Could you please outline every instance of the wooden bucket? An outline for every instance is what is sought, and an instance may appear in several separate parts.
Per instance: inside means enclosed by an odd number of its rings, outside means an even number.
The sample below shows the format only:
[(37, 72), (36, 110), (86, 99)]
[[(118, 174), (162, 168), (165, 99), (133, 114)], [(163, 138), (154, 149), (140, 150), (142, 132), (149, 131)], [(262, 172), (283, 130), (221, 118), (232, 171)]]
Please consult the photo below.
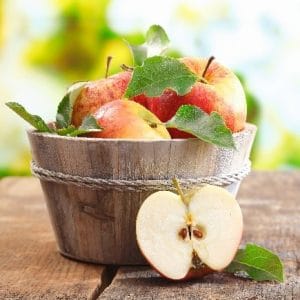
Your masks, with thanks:
[[(240, 170), (248, 160), (256, 129), (255, 125), (247, 124), (246, 128), (241, 132), (234, 134), (237, 150), (231, 150), (214, 146), (196, 139), (182, 139), (151, 141), (147, 140), (100, 139), (92, 138), (71, 138), (29, 131), (28, 135), (31, 146), (33, 159), (38, 166), (48, 170), (86, 177), (110, 179), (125, 179), (134, 181), (140, 179), (171, 179), (176, 176), (179, 180), (186, 178), (195, 178), (233, 173)], [(136, 244), (135, 227), (136, 216), (141, 203), (155, 190), (137, 191), (99, 190), (86, 187), (81, 187), (68, 183), (57, 183), (42, 179), (41, 182), (59, 250), (65, 256), (83, 261), (105, 264), (131, 265), (145, 263)], [(239, 186), (239, 181), (225, 187), (235, 195)]]

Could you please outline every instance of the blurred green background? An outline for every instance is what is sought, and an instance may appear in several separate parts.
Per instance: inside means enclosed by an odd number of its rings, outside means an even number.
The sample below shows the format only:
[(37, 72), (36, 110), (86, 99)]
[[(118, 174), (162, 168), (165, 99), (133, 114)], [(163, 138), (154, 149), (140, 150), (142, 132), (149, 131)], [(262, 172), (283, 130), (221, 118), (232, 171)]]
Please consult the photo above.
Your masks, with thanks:
[(143, 35), (151, 24), (160, 24), (165, 28), (171, 40), (174, 53), (192, 56), (216, 56), (219, 61), (236, 71), (243, 83), (246, 91), (248, 103), (248, 120), (260, 126), (252, 155), (253, 167), (259, 169), (294, 168), (300, 167), (300, 119), (298, 111), (300, 107), (300, 23), (298, 13), (300, 9), (300, 2), (295, 0), (273, 3), (254, 0), (249, 3), (237, 0), (223, 1), (218, 0), (202, 1), (166, 0), (162, 1), (114, 0), (0, 0), (0, 172), (0, 176), (29, 174), (30, 152), (25, 132), (26, 124), (3, 105), (7, 101), (19, 101), (31, 112), (39, 114), (47, 120), (54, 119), (56, 107), (67, 87), (74, 81), (95, 79), (104, 77), (106, 58), (110, 54), (113, 58), (110, 73), (118, 72), (120, 64), (132, 64), (130, 53), (125, 44), (123, 38), (133, 43), (143, 42)]

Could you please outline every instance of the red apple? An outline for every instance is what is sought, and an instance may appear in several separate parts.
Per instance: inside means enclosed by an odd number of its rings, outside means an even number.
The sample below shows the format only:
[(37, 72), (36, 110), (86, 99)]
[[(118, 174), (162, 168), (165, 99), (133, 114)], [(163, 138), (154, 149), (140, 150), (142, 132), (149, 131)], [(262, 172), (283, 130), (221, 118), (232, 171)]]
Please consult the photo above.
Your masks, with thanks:
[(241, 210), (238, 203), (228, 191), (219, 187), (211, 186), (206, 186), (193, 192), (183, 201), (177, 194), (167, 191), (159, 191), (149, 196), (142, 205), (138, 213), (136, 223), (136, 233), (138, 246), (149, 263), (163, 276), (172, 280), (184, 280), (193, 277), (201, 277), (214, 271), (220, 271), (227, 267), (233, 259), (239, 246), (243, 229), (243, 222)]
[[(189, 93), (183, 96), (178, 96), (175, 92), (167, 90), (161, 96), (152, 98), (141, 95), (133, 99), (144, 105), (156, 115), (163, 122), (168, 121), (182, 104), (189, 104), (197, 106), (208, 113), (215, 111), (219, 113), (223, 118), (228, 128), (233, 132), (238, 132), (244, 128), (246, 120), (246, 100), (244, 91), (239, 80), (231, 70), (217, 62), (213, 60), (204, 74), (205, 82), (200, 80), (194, 85)], [(181, 60), (189, 69), (200, 77), (202, 77), (208, 63), (208, 59), (186, 57)], [(189, 135), (174, 129), (171, 133), (173, 138), (177, 138), (188, 137)]]
[[(144, 106), (152, 112), (163, 122), (170, 120), (175, 114), (180, 106), (183, 105), (182, 101), (182, 97), (178, 96), (173, 90), (167, 89), (161, 96), (157, 97), (148, 97), (142, 94), (137, 96), (132, 99)], [(172, 128), (168, 129), (170, 133), (173, 138), (187, 138), (192, 137), (192, 135)]]
[(72, 118), (72, 124), (76, 126), (80, 126), (85, 116), (92, 114), (101, 106), (106, 103), (114, 100), (121, 99), (124, 95), (129, 82), (131, 78), (131, 72), (126, 71), (117, 74), (103, 79), (88, 82), (81, 91), (74, 104)]
[(94, 115), (99, 125), (104, 129), (100, 132), (95, 132), (87, 135), (91, 137), (106, 138), (138, 139), (170, 139), (169, 133), (164, 125), (159, 125), (160, 121), (157, 117), (143, 106), (133, 101), (127, 100), (114, 100), (103, 105), (94, 112)]

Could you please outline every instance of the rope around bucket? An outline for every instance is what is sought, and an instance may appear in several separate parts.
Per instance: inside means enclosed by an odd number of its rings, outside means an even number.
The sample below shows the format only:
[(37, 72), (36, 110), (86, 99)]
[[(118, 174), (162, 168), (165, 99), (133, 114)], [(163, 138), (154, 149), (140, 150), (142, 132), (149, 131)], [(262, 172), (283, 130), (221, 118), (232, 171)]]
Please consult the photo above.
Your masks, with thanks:
[[(100, 190), (113, 190), (121, 192), (124, 191), (131, 191), (140, 192), (152, 190), (175, 190), (172, 183), (172, 179), (164, 179), (154, 180), (150, 179), (136, 180), (94, 178), (86, 176), (71, 175), (60, 172), (45, 169), (37, 165), (36, 162), (32, 161), (31, 166), (32, 173), (41, 180), (63, 184), (71, 184), (80, 187), (85, 187)], [(198, 186), (204, 184), (209, 184), (219, 186), (225, 186), (240, 181), (249, 174), (251, 167), (251, 162), (247, 160), (247, 163), (239, 170), (235, 172), (227, 174), (221, 174), (217, 176), (210, 176), (195, 178), (179, 178), (181, 184), (183, 188)]]

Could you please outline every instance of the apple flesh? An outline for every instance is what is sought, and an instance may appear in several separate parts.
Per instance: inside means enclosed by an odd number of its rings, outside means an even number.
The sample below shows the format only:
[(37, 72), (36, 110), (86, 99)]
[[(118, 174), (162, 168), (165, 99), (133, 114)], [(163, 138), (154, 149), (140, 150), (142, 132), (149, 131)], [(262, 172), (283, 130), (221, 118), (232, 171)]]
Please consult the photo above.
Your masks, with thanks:
[(80, 126), (84, 118), (88, 115), (93, 114), (97, 110), (104, 104), (114, 100), (121, 99), (124, 95), (127, 88), (128, 84), (131, 79), (131, 72), (125, 71), (127, 72), (122, 72), (104, 79), (93, 81), (88, 82), (82, 89), (75, 102), (73, 107), (72, 122), (76, 127)]
[[(183, 96), (179, 96), (173, 91), (167, 90), (160, 96), (151, 98), (141, 94), (133, 99), (143, 105), (155, 114), (163, 122), (170, 120), (181, 105), (188, 104), (197, 106), (207, 113), (214, 111), (219, 113), (223, 118), (228, 128), (233, 132), (237, 132), (244, 129), (246, 121), (246, 100), (244, 91), (239, 80), (233, 72), (226, 67), (214, 60), (209, 66), (205, 74), (205, 83), (200, 80), (192, 87), (190, 92)], [(194, 73), (201, 77), (207, 65), (208, 59), (200, 58), (185, 57), (180, 60)], [(173, 138), (186, 138), (192, 136), (177, 130), (170, 130), (171, 134)]]
[(160, 125), (160, 120), (152, 113), (143, 106), (133, 101), (127, 100), (114, 100), (103, 105), (93, 114), (99, 125), (104, 129), (100, 132), (95, 132), (87, 135), (91, 137), (104, 138), (140, 139), (170, 139), (170, 135), (164, 125)]
[(149, 263), (163, 276), (172, 280), (181, 280), (193, 277), (199, 277), (214, 271), (220, 271), (227, 267), (233, 259), (238, 248), (242, 236), (243, 222), (241, 210), (237, 202), (229, 192), (219, 187), (208, 185), (190, 194), (185, 204), (177, 194), (167, 191), (156, 192), (148, 197), (142, 205), (138, 213), (136, 223), (136, 235), (139, 248)]

